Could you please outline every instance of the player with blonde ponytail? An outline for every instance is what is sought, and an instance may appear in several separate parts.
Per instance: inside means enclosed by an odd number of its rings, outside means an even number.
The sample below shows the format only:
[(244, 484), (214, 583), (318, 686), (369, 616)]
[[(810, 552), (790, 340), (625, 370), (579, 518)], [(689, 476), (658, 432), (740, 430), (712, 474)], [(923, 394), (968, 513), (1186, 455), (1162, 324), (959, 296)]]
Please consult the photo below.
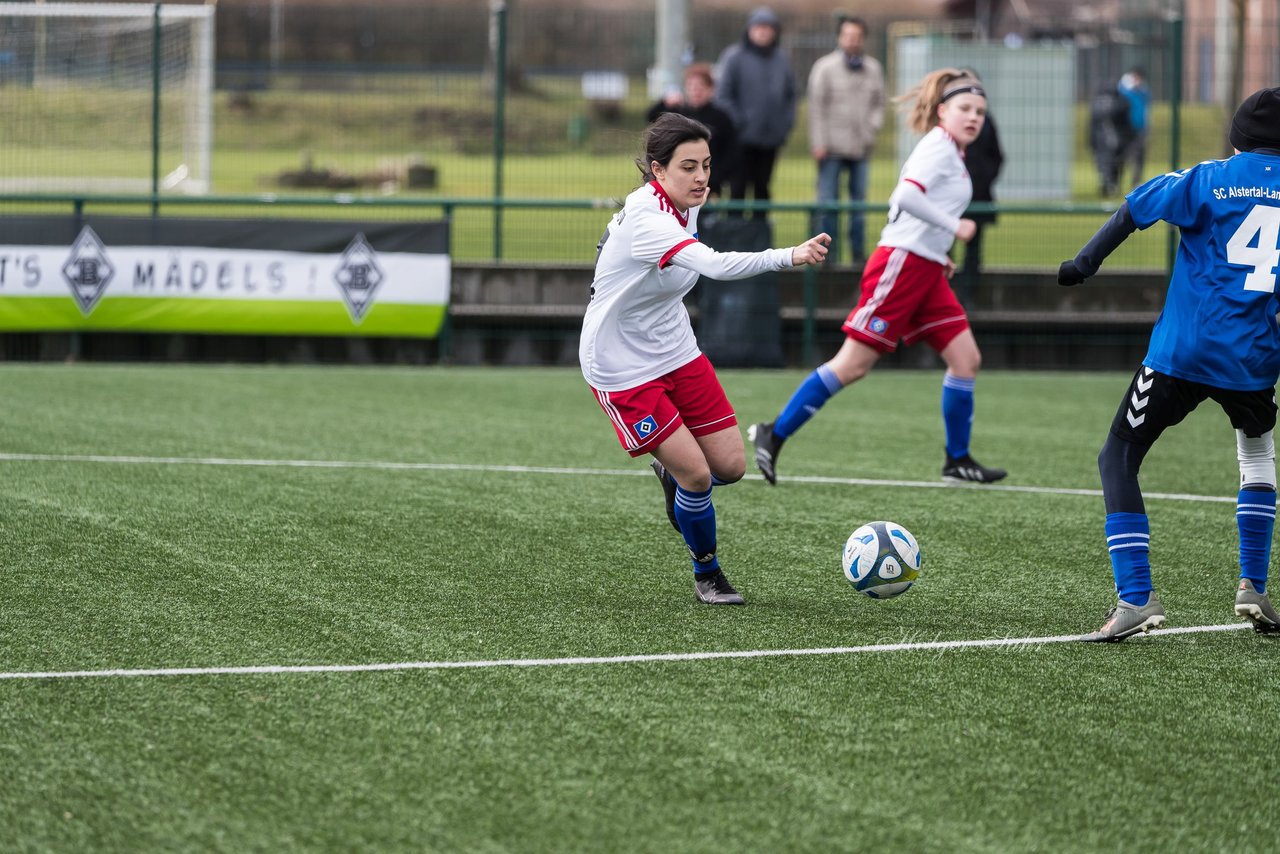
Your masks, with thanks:
[(846, 340), (835, 356), (803, 381), (773, 422), (754, 424), (749, 431), (759, 469), (770, 484), (776, 483), (776, 460), (782, 445), (839, 390), (864, 377), (883, 354), (922, 339), (940, 355), (948, 367), (942, 383), (941, 403), (946, 439), (942, 475), (945, 480), (990, 483), (1006, 477), (1006, 471), (981, 465), (970, 455), (969, 444), (974, 407), (974, 386), (982, 358), (964, 311), (948, 281), (956, 267), (948, 254), (956, 238), (967, 243), (975, 234), (975, 221), (961, 217), (972, 197), (972, 184), (964, 163), (964, 151), (982, 129), (988, 103), (980, 80), (949, 68), (932, 72), (898, 100), (912, 130), (923, 135), (902, 168), (898, 184), (889, 199), (889, 216), (877, 247), (864, 268), (859, 302), (843, 324)]

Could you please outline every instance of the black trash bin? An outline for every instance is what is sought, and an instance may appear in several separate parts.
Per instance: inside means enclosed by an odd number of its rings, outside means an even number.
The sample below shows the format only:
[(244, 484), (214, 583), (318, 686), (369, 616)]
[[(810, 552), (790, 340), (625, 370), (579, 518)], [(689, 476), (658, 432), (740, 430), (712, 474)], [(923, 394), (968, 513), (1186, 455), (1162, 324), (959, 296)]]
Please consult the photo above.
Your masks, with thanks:
[[(769, 272), (747, 279), (726, 282), (702, 277), (698, 284), (696, 302), (699, 314), (697, 333), (700, 348), (717, 367), (782, 367), (785, 361), (782, 345), (782, 330), (777, 289), (779, 280), (777, 272)], [(717, 251), (757, 252), (772, 247), (772, 229), (768, 220), (749, 218), (721, 218), (699, 225), (699, 240)]]

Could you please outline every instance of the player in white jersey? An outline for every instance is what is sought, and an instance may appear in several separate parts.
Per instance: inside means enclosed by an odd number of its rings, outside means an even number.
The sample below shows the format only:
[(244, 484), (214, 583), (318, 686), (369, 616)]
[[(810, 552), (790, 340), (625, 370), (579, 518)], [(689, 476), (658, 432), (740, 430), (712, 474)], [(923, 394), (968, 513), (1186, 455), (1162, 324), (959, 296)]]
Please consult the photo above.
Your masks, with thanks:
[(625, 448), (633, 456), (654, 455), (653, 467), (663, 485), (668, 517), (689, 548), (693, 560), (695, 596), (706, 604), (743, 604), (743, 599), (727, 580), (718, 561), (712, 486), (736, 482), (745, 474), (744, 447), (735, 416), (710, 363), (699, 350), (683, 300), (701, 276), (723, 280), (740, 279), (793, 266), (821, 263), (831, 238), (822, 233), (799, 246), (752, 253), (717, 253), (697, 240), (697, 215), (706, 197), (711, 166), (708, 128), (678, 113), (660, 115), (646, 133), (643, 156), (637, 162), (646, 182), (627, 197), (623, 209), (613, 218), (600, 242), (590, 301), (584, 317), (579, 354), (583, 374)]
[(944, 480), (991, 483), (1007, 476), (1003, 469), (983, 467), (969, 453), (975, 381), (982, 360), (965, 312), (947, 281), (956, 268), (948, 254), (955, 239), (967, 241), (975, 235), (975, 222), (961, 216), (971, 200), (972, 185), (964, 164), (964, 149), (980, 133), (988, 106), (980, 81), (956, 69), (942, 69), (929, 74), (899, 101), (912, 104), (908, 120), (913, 131), (924, 134), (905, 163), (890, 199), (889, 219), (877, 247), (864, 268), (859, 302), (842, 326), (847, 339), (836, 355), (804, 380), (774, 420), (753, 425), (748, 434), (754, 445), (756, 463), (767, 481), (776, 484), (776, 462), (781, 446), (839, 390), (865, 376), (884, 353), (895, 351), (900, 340), (908, 345), (922, 339), (938, 352), (948, 367), (942, 383), (942, 411), (946, 437)]

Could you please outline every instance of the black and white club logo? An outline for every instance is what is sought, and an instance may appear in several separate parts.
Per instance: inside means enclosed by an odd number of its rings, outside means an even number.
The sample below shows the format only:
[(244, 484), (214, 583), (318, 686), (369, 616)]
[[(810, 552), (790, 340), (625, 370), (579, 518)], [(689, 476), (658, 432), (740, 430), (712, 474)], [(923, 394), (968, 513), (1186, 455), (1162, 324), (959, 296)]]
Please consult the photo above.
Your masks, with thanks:
[(372, 305), (376, 291), (385, 278), (385, 274), (377, 262), (376, 254), (361, 232), (355, 237), (344, 251), (339, 264), (334, 273), (334, 278), (343, 296), (353, 321), (359, 323)]
[(70, 254), (61, 271), (82, 313), (86, 316), (90, 314), (114, 277), (115, 269), (108, 259), (104, 245), (93, 230), (87, 224), (80, 232), (71, 248)]

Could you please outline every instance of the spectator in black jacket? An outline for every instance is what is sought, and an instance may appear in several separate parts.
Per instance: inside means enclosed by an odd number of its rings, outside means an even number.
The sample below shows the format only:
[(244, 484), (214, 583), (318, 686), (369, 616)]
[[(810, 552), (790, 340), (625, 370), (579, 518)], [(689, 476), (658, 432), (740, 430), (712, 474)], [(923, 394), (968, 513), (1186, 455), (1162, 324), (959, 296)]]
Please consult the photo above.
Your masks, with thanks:
[[(730, 185), (733, 200), (745, 200), (749, 189), (755, 201), (766, 202), (771, 198), (770, 187), (778, 154), (794, 126), (798, 99), (798, 88), (789, 53), (780, 44), (781, 22), (777, 14), (766, 6), (750, 13), (742, 39), (726, 48), (718, 62), (719, 98), (734, 119), (738, 130), (739, 150), (738, 168)], [(754, 217), (765, 220), (767, 211), (761, 209), (754, 212)]]
[[(982, 129), (976, 139), (965, 149), (965, 164), (973, 185), (972, 202), (994, 203), (993, 185), (1000, 173), (1004, 160), (1004, 154), (992, 114), (988, 110)], [(995, 212), (976, 212), (967, 209), (962, 216), (975, 222), (975, 233), (967, 245), (963, 264), (953, 282), (953, 288), (962, 304), (969, 309), (974, 289), (978, 283), (982, 262), (982, 236), (985, 227), (996, 222), (997, 216)], [(967, 74), (980, 80), (978, 74), (972, 69), (963, 69)]]
[(708, 185), (710, 199), (719, 198), (722, 194), (722, 187), (729, 186), (736, 166), (738, 143), (736, 126), (729, 113), (714, 103), (715, 87), (712, 66), (708, 63), (694, 63), (684, 71), (683, 92), (673, 92), (651, 107), (646, 118), (651, 123), (660, 115), (667, 112), (677, 113), (696, 120), (710, 129), (711, 176)]
[(1097, 90), (1090, 104), (1090, 145), (1099, 175), (1101, 196), (1107, 197), (1115, 195), (1118, 188), (1119, 173), (1123, 164), (1123, 155), (1130, 145), (1133, 136), (1129, 104), (1112, 83), (1102, 83)]

